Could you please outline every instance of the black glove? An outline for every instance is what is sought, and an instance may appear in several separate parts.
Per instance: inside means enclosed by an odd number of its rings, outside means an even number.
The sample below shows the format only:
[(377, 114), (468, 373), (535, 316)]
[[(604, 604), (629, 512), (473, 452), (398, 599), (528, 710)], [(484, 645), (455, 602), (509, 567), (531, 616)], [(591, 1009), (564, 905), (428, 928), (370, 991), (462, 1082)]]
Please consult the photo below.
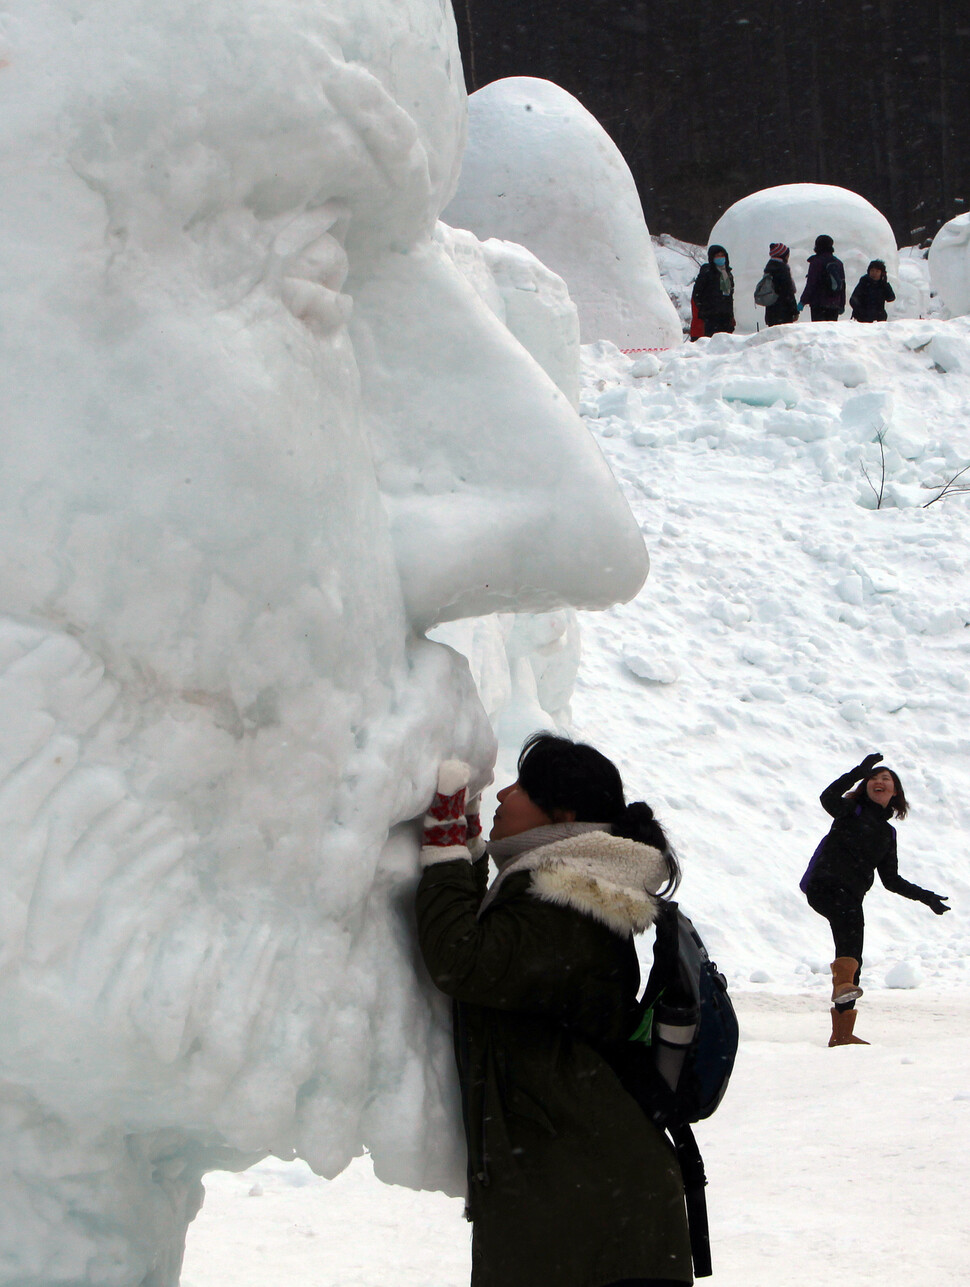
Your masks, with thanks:
[(946, 900), (949, 896), (941, 896), (931, 892), (927, 892), (921, 900), (927, 906), (937, 915), (941, 915), (951, 910), (946, 904)]
[(853, 772), (858, 778), (867, 777), (873, 772), (875, 767), (883, 758), (881, 753), (876, 752), (867, 755), (859, 765)]

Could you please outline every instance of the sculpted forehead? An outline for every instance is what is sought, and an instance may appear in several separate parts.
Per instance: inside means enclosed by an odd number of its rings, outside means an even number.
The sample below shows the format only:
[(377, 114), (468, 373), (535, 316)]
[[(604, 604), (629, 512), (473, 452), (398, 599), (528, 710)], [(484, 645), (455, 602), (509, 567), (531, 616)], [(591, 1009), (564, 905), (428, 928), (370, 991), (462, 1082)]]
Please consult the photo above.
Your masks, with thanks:
[(141, 0), (110, 0), (82, 7), (61, 1), (10, 0), (1, 58), (9, 63), (0, 76), (0, 96), (6, 99), (0, 131), (5, 142), (21, 146), (33, 135), (41, 163), (51, 141), (88, 184), (105, 189), (117, 203), (132, 186), (157, 196), (166, 213), (187, 220), (209, 217), (218, 206), (240, 203), (267, 218), (299, 204), (340, 198), (371, 224), (378, 205), (384, 222), (387, 204), (400, 206), (399, 237), (413, 237), (430, 225), (453, 186), (464, 129), (462, 85), (450, 9), (434, 0), (396, 0), (392, 6), (369, 0), (340, 0), (282, 5), (271, 0), (242, 0), (238, 3), (179, 0), (160, 6)]

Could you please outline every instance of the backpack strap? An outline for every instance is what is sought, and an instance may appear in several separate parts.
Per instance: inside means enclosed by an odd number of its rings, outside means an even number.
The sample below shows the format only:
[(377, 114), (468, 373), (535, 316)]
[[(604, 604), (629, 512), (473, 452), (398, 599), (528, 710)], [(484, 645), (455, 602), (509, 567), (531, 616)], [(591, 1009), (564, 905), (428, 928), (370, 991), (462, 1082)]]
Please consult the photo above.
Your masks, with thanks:
[(709, 1226), (705, 1192), (707, 1181), (702, 1158), (690, 1125), (686, 1123), (679, 1123), (668, 1127), (674, 1146), (684, 1185), (692, 1257), (695, 1277), (711, 1277), (712, 1271)]
[(655, 921), (655, 938), (653, 950), (653, 962), (642, 994), (632, 1009), (631, 1040), (651, 1044), (652, 1012), (657, 1002), (672, 979), (676, 979), (679, 965), (679, 934), (676, 902), (659, 901)]

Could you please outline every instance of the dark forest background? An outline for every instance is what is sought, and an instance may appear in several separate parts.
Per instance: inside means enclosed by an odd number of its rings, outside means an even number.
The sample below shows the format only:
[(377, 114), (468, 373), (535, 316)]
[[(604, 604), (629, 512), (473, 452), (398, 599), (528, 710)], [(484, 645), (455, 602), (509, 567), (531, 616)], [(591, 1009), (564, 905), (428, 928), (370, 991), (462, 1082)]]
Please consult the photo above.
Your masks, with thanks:
[(454, 0), (469, 92), (503, 76), (528, 75), (550, 79), (574, 94), (611, 134), (634, 173), (651, 231), (702, 243), (719, 215), (734, 201), (758, 189), (785, 182), (825, 182), (847, 187), (866, 197), (890, 219), (900, 245), (929, 240), (944, 221), (970, 208), (970, 0), (569, 0)]

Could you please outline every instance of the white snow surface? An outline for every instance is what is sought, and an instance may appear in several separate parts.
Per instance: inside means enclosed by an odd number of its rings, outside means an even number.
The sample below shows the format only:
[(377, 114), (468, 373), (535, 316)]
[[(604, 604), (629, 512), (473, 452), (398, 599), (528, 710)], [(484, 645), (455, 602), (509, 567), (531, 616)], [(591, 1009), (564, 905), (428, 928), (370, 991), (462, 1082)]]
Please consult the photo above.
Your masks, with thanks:
[(654, 251), (633, 177), (622, 155), (598, 121), (567, 91), (549, 81), (528, 77), (510, 77), (484, 86), (469, 97), (469, 135), (457, 192), (442, 215), (444, 222), (473, 231), (481, 239), (495, 237), (523, 244), (564, 279), (578, 308), (583, 342), (607, 338), (623, 349), (669, 347), (683, 338), (674, 308), (661, 284)]
[[(751, 194), (735, 203), (719, 218), (711, 232), (708, 244), (722, 244), (728, 251), (735, 280), (735, 313), (739, 332), (751, 332), (764, 323), (764, 310), (754, 305), (753, 292), (764, 271), (771, 242), (781, 241), (791, 247), (790, 266), (799, 296), (807, 275), (807, 261), (817, 236), (824, 233), (834, 238), (835, 254), (844, 262), (848, 296), (873, 259), (885, 261), (888, 275), (896, 290), (898, 271), (898, 253), (892, 229), (885, 217), (862, 196), (838, 186), (807, 183), (780, 185)], [(919, 313), (906, 290), (900, 300), (906, 311), (896, 312), (891, 304), (888, 310), (890, 317)]]
[(9, 0), (0, 19), (0, 381), (3, 387), (0, 603), (0, 1126), (7, 1177), (0, 1283), (168, 1286), (177, 1280), (185, 1227), (201, 1201), (201, 1173), (273, 1151), (333, 1176), (366, 1146), (384, 1178), (457, 1188), (462, 1173), (446, 1005), (415, 972), (410, 916), (420, 824), (442, 758), (458, 754), (488, 778), (495, 742), (464, 659), (421, 635), (432, 623), (484, 613), (601, 605), (637, 590), (648, 567), (641, 532), (574, 406), (575, 317), (556, 278), (522, 251), (472, 245), (436, 223), (458, 177), (466, 103), (452, 15), (438, 0), (176, 0), (163, 6), (143, 0)]
[[(943, 369), (933, 354), (970, 349), (970, 323), (961, 319), (858, 326), (815, 324), (705, 340), (657, 357), (646, 374), (608, 343), (585, 348), (583, 407), (655, 552), (652, 576), (634, 603), (583, 619), (583, 653), (572, 702), (571, 728), (618, 759), (631, 796), (652, 802), (679, 849), (685, 875), (679, 896), (729, 980), (741, 1016), (742, 1050), (726, 1100), (697, 1133), (708, 1169), (716, 1287), (961, 1285), (966, 1279), (964, 1194), (970, 1178), (970, 1105), (965, 1072), (970, 1053), (970, 867), (970, 744), (968, 496), (921, 507), (970, 457), (970, 373)], [(363, 1159), (331, 1184), (267, 1163), (242, 1176), (210, 1175), (210, 1199), (191, 1231), (184, 1287), (262, 1284), (271, 1265), (275, 1282), (461, 1287), (469, 1277), (468, 1236), (459, 1201), (380, 1186)], [(875, 748), (901, 773), (913, 809), (897, 826), (902, 874), (951, 898), (953, 910), (942, 918), (875, 885), (866, 902), (867, 938), (857, 1032), (873, 1045), (828, 1050), (831, 935), (797, 890), (798, 879), (829, 822), (817, 799), (823, 786)], [(877, 510), (859, 466), (879, 469), (878, 433), (884, 430), (890, 503)], [(507, 773), (515, 738), (500, 747)], [(504, 715), (516, 738), (513, 702)]]
[[(825, 1047), (829, 1019), (820, 998), (753, 991), (737, 995), (742, 1041), (732, 1083), (716, 1115), (695, 1128), (705, 1161), (714, 1271), (710, 1287), (909, 1287), (915, 1283), (960, 1287), (966, 1282), (965, 1193), (970, 1177), (970, 1100), (965, 1073), (970, 1054), (970, 989), (865, 994), (856, 1030), (874, 1044), (831, 1050)], [(300, 1166), (267, 1161), (242, 1174), (210, 1174), (205, 1208), (190, 1230), (182, 1287), (301, 1287), (467, 1287), (470, 1271), (469, 1227), (462, 1218), (462, 1200), (380, 1184), (365, 1157), (329, 1183)], [(846, 1191), (851, 1192), (851, 1220), (846, 1221)]]
[(937, 232), (929, 251), (929, 271), (933, 288), (940, 297), (948, 316), (953, 317), (970, 313), (970, 212), (957, 216), (949, 221)]

